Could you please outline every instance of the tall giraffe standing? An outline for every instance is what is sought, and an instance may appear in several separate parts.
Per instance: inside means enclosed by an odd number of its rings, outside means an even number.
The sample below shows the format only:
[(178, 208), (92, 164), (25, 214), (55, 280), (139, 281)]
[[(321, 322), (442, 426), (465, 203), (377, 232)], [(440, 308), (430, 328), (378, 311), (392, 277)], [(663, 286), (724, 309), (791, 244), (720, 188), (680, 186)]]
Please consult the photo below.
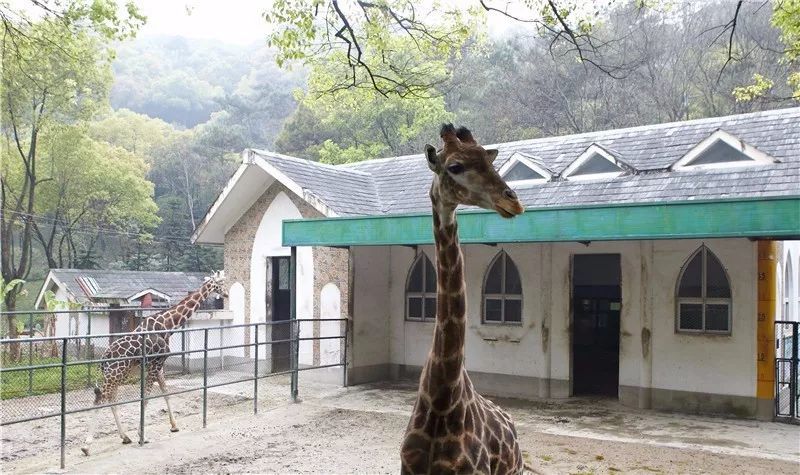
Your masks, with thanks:
[[(149, 394), (157, 380), (166, 403), (172, 432), (178, 432), (178, 428), (170, 406), (163, 369), (167, 356), (162, 356), (170, 351), (169, 341), (171, 332), (144, 335), (128, 334), (113, 341), (103, 354), (102, 358), (101, 367), (103, 382), (99, 387), (95, 386), (95, 405), (116, 402), (118, 388), (132, 371), (140, 367), (140, 358), (133, 358), (142, 356), (142, 345), (145, 349), (146, 368), (145, 395)], [(148, 316), (133, 332), (169, 330), (179, 328), (190, 318), (201, 303), (214, 293), (226, 297), (224, 286), (224, 277), (220, 271), (212, 277), (207, 277), (200, 289), (190, 294), (176, 305), (162, 312)], [(117, 406), (110, 406), (116, 425), (123, 444), (130, 444), (131, 440), (123, 429), (118, 416)], [(88, 457), (90, 445), (93, 441), (93, 428), (90, 426), (82, 451)], [(132, 358), (123, 360), (114, 360), (114, 358)]]
[(421, 374), (417, 398), (401, 449), (401, 473), (468, 473), (517, 474), (523, 471), (523, 461), (514, 424), (507, 413), (475, 391), (464, 365), (464, 351), (466, 320), (466, 306), (463, 256), (460, 248), (455, 211), (459, 203), (494, 210), (506, 219), (524, 212), (513, 190), (509, 188), (491, 165), (499, 151), (481, 148), (466, 127), (455, 130), (452, 124), (442, 125), (440, 133), (445, 148), (438, 154), (433, 146), (426, 145), (426, 158), (434, 176), (430, 192), (437, 260), (437, 312), (432, 347)]

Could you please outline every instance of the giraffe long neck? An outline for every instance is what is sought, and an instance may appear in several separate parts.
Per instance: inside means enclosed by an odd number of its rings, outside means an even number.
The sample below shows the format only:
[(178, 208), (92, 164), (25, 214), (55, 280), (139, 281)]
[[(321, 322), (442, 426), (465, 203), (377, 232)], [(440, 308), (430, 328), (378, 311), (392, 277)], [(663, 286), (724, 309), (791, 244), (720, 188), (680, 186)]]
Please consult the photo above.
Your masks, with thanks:
[(151, 329), (162, 329), (169, 330), (180, 327), (188, 320), (203, 301), (210, 295), (212, 286), (208, 284), (204, 284), (200, 289), (188, 295), (177, 305), (157, 316), (157, 321), (156, 328), (148, 328)]
[(458, 381), (461, 376), (464, 358), (465, 329), (466, 325), (466, 306), (463, 257), (461, 252), (458, 234), (458, 228), (455, 213), (455, 207), (444, 205), (432, 195), (433, 209), (433, 227), (437, 259), (437, 312), (431, 356), (435, 368), (428, 375), (434, 379), (433, 384), (449, 385)]

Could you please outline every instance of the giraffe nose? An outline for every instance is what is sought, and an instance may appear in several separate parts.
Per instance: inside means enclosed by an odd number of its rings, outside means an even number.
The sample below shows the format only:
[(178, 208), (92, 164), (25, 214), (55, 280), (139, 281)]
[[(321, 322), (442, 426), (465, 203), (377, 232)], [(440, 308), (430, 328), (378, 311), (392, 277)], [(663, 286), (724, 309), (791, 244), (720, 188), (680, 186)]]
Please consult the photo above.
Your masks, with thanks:
[(504, 190), (503, 195), (507, 198), (515, 200), (517, 199), (517, 195), (512, 189), (508, 188)]

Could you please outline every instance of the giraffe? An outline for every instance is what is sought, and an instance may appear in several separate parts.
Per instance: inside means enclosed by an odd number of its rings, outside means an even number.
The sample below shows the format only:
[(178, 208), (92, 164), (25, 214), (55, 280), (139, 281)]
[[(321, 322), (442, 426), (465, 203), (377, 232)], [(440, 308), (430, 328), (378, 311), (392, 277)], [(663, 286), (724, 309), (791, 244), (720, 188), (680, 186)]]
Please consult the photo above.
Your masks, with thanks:
[(492, 165), (499, 151), (485, 149), (478, 144), (468, 129), (462, 127), (457, 130), (450, 124), (443, 124), (440, 133), (444, 146), (439, 154), (432, 145), (425, 145), (425, 155), (434, 176), (430, 192), (437, 263), (437, 311), (432, 347), (421, 373), (417, 398), (401, 449), (401, 473), (468, 473), (517, 474), (523, 471), (523, 462), (514, 425), (509, 415), (499, 407), (476, 392), (464, 366), (464, 350), (466, 319), (466, 306), (463, 256), (460, 248), (455, 211), (458, 204), (471, 205), (493, 210), (505, 218), (511, 218), (524, 211), (514, 191), (507, 186)]
[[(156, 380), (166, 402), (171, 432), (178, 432), (178, 428), (170, 406), (163, 369), (167, 356), (159, 356), (170, 352), (169, 341), (171, 332), (137, 335), (136, 333), (147, 331), (170, 330), (181, 327), (204, 300), (214, 293), (227, 297), (224, 287), (224, 277), (221, 271), (211, 277), (207, 277), (200, 289), (191, 293), (176, 305), (166, 310), (146, 317), (136, 328), (133, 333), (115, 339), (100, 358), (107, 361), (100, 362), (103, 382), (99, 387), (95, 386), (95, 405), (116, 402), (118, 388), (132, 371), (140, 367), (140, 358), (134, 358), (142, 356), (142, 344), (145, 348), (146, 368), (145, 395), (149, 394)], [(116, 406), (110, 406), (122, 444), (130, 444), (131, 440), (122, 428)], [(90, 427), (82, 449), (83, 454), (89, 456), (94, 430)], [(116, 358), (132, 358), (123, 360), (113, 360)]]

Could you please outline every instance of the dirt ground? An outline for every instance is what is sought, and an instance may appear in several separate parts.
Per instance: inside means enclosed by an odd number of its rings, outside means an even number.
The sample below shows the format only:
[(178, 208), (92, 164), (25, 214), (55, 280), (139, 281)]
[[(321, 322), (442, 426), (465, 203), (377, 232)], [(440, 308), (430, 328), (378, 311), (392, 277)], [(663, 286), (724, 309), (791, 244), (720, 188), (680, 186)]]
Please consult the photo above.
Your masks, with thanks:
[[(68, 416), (67, 473), (398, 473), (398, 449), (415, 396), (415, 385), (408, 383), (370, 385), (342, 388), (310, 381), (301, 373), (301, 403), (290, 402), (287, 378), (274, 378), (260, 381), (258, 416), (252, 414), (252, 384), (226, 386), (209, 391), (208, 428), (201, 428), (202, 393), (189, 393), (174, 397), (180, 433), (170, 433), (163, 400), (157, 399), (148, 406), (146, 435), (150, 442), (142, 446), (136, 445), (137, 405), (126, 405), (120, 411), (133, 444), (121, 445), (109, 410), (92, 411)], [(541, 473), (641, 473), (800, 474), (800, 426), (706, 417), (684, 416), (625, 408), (611, 401), (584, 399), (559, 401), (525, 401), (497, 399), (514, 416), (525, 457)], [(2, 428), (2, 473), (58, 472), (58, 418)], [(79, 451), (90, 417), (102, 424), (90, 457), (84, 457)], [(181, 380), (171, 382), (174, 388), (191, 387), (197, 381)]]

